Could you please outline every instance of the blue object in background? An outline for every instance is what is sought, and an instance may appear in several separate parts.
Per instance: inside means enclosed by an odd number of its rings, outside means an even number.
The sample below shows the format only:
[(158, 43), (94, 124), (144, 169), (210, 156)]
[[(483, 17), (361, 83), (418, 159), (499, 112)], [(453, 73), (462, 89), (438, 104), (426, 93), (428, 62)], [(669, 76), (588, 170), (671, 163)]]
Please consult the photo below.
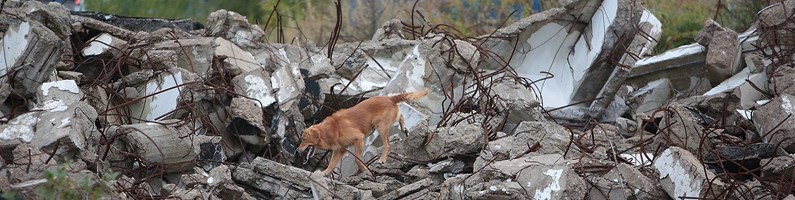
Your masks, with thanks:
[(538, 13), (542, 11), (540, 0), (533, 0), (533, 4), (532, 7), (533, 13)]

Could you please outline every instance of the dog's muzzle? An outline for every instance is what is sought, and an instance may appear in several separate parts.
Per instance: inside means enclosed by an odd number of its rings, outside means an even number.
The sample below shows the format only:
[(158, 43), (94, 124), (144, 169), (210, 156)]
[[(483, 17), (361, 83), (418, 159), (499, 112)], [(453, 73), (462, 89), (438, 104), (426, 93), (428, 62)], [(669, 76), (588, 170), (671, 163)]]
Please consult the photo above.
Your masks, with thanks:
[(313, 145), (309, 145), (307, 149), (305, 153), (306, 153), (304, 162), (303, 163), (304, 165), (308, 163), (309, 159), (314, 155), (315, 147)]

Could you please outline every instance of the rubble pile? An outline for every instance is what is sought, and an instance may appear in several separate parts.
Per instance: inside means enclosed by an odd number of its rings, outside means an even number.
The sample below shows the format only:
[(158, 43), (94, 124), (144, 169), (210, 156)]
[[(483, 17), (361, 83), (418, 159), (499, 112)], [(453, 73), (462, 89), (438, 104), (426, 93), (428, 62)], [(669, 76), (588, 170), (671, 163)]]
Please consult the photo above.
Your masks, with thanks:
[[(101, 193), (113, 199), (163, 198), (288, 199), (656, 199), (705, 198), (778, 199), (791, 195), (795, 147), (794, 139), (795, 63), (795, 0), (772, 3), (760, 12), (758, 22), (740, 34), (709, 19), (694, 43), (652, 56), (651, 52), (664, 27), (638, 0), (577, 0), (508, 24), (489, 35), (467, 38), (445, 30), (397, 20), (387, 21), (371, 40), (320, 47), (298, 39), (294, 44), (267, 43), (264, 39), (267, 33), (235, 12), (220, 9), (209, 15), (206, 26), (192, 21), (134, 18), (87, 12), (70, 12), (57, 3), (43, 4), (37, 1), (4, 1), (0, 23), (0, 192), (30, 199), (54, 190)], [(361, 174), (349, 153), (331, 176), (318, 172), (328, 164), (328, 152), (322, 151), (307, 156), (296, 150), (303, 130), (335, 112), (371, 97), (424, 89), (429, 88), (430, 94), (416, 102), (399, 104), (407, 130), (390, 129), (391, 152), (386, 163), (374, 162), (385, 144), (374, 134), (366, 138), (363, 159), (370, 170)]]

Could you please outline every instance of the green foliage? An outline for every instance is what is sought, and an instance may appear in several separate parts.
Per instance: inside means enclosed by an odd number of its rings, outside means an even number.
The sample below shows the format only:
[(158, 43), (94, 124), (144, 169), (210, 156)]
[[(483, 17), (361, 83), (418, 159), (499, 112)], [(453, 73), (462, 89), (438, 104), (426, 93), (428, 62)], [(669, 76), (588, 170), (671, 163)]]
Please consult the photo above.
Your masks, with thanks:
[(721, 4), (718, 4), (718, 0), (702, 0), (698, 1), (686, 0), (643, 0), (644, 6), (648, 9), (660, 20), (663, 25), (663, 31), (660, 41), (655, 50), (655, 52), (659, 53), (672, 48), (695, 42), (694, 38), (703, 27), (704, 22), (708, 19), (712, 18), (719, 14), (717, 18), (713, 19), (723, 26), (734, 30), (740, 32), (744, 31), (756, 18), (756, 12), (761, 9), (761, 3), (756, 0), (721, 0)]
[(15, 193), (11, 192), (6, 192), (1, 195), (0, 194), (0, 199), (12, 200), (16, 199), (16, 197)]
[(81, 176), (82, 178), (75, 180), (67, 171), (69, 164), (68, 163), (51, 168), (44, 172), (43, 176), (48, 182), (38, 187), (35, 193), (37, 199), (98, 199), (109, 196), (109, 191), (105, 190), (104, 183), (105, 182), (116, 179), (120, 173), (114, 173), (105, 175), (100, 182), (96, 182), (88, 175)]

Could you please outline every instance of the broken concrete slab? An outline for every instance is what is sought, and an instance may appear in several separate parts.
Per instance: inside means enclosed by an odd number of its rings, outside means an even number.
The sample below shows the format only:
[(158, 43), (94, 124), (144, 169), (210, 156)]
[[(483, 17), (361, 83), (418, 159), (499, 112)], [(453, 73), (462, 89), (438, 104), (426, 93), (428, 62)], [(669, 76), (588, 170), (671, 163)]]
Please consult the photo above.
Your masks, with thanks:
[[(524, 122), (520, 123), (511, 135), (489, 142), (485, 149), (482, 150), (476, 159), (473, 167), (477, 169), (483, 166), (490, 161), (498, 161), (514, 159), (524, 156), (532, 152), (536, 152), (539, 154), (564, 154), (569, 146), (571, 139), (571, 133), (564, 127), (555, 123), (545, 122), (534, 122)], [(573, 155), (574, 151), (568, 152)]]
[(198, 38), (171, 40), (164, 41), (153, 45), (149, 51), (156, 50), (167, 50), (174, 51), (178, 57), (177, 62), (177, 66), (198, 74), (203, 75), (209, 73), (216, 57), (225, 57), (221, 61), (221, 66), (225, 72), (229, 73), (233, 77), (239, 74), (256, 69), (261, 68), (259, 64), (249, 52), (243, 50), (233, 43), (223, 38), (219, 37), (214, 38), (210, 37), (202, 37)]
[(667, 103), (667, 102), (674, 94), (670, 80), (666, 78), (661, 79), (650, 82), (645, 86), (630, 94), (630, 99), (634, 102), (639, 104), (635, 105), (635, 113), (642, 113), (651, 114), (651, 113)]
[[(495, 35), (498, 39), (503, 36), (520, 41), (513, 58), (510, 62), (520, 76), (534, 80), (542, 80), (535, 84), (544, 99), (540, 100), (545, 107), (561, 107), (576, 102), (573, 97), (580, 96), (584, 99), (595, 97), (600, 93), (600, 89), (582, 90), (592, 86), (600, 87), (609, 82), (621, 82), (621, 76), (615, 76), (616, 80), (608, 81), (616, 66), (611, 66), (597, 72), (592, 72), (588, 70), (599, 64), (596, 58), (605, 58), (612, 49), (618, 46), (619, 38), (625, 37), (632, 40), (634, 34), (624, 36), (612, 34), (621, 30), (626, 26), (635, 25), (639, 23), (654, 24), (649, 14), (641, 21), (643, 8), (634, 3), (621, 1), (578, 1), (569, 5), (566, 10), (554, 9), (524, 19), (497, 31)], [(513, 46), (514, 42), (503, 42), (495, 41), (487, 47), (500, 55), (509, 55), (513, 48), (501, 47), (500, 44)], [(568, 21), (581, 23), (561, 33), (561, 30), (569, 25), (561, 21)], [(585, 81), (596, 77), (606, 77), (596, 82)], [(588, 37), (578, 36), (587, 33), (592, 35)], [(590, 94), (574, 94), (580, 91)], [(577, 19), (566, 19), (573, 15)], [(612, 97), (609, 92), (602, 95)], [(587, 47), (592, 44), (598, 47)], [(558, 48), (564, 45), (568, 48)], [(607, 103), (613, 100), (608, 98)]]
[(230, 41), (243, 48), (255, 47), (265, 34), (262, 29), (257, 25), (251, 25), (245, 17), (235, 12), (222, 9), (210, 13), (207, 18), (207, 25), (205, 29), (205, 35), (215, 37), (221, 37)]
[(628, 79), (626, 83), (637, 86), (644, 85), (650, 82), (664, 78), (668, 78), (675, 90), (684, 91), (690, 88), (691, 82), (691, 76), (705, 76), (706, 71), (703, 67), (706, 54), (706, 48), (696, 43), (675, 48), (662, 53), (655, 56), (643, 58), (635, 63)]
[(312, 176), (310, 172), (290, 166), (285, 165), (259, 157), (256, 157), (250, 164), (246, 163), (239, 167), (233, 169), (232, 178), (237, 182), (263, 191), (274, 198), (303, 199), (311, 199), (315, 193), (313, 190), (329, 190), (329, 187), (319, 187), (333, 184), (337, 187), (331, 192), (342, 191), (337, 193), (349, 197), (362, 199), (367, 192), (355, 188), (351, 186), (332, 181), (324, 177)]
[(509, 132), (523, 121), (540, 121), (544, 119), (540, 110), (536, 108), (540, 107), (540, 104), (533, 95), (533, 92), (529, 89), (517, 83), (507, 82), (496, 82), (491, 87), (491, 92), (494, 93), (493, 96), (498, 96), (500, 101), (497, 105), (501, 112), (506, 112), (509, 114), (506, 120), (506, 124), (502, 131)]
[[(120, 150), (136, 156), (148, 166), (163, 166), (164, 172), (178, 172), (193, 169), (196, 161), (195, 157), (197, 156), (190, 141), (183, 138), (192, 132), (184, 126), (166, 125), (154, 123), (141, 123), (112, 127), (106, 132), (114, 134), (122, 134), (123, 143), (126, 149)], [(170, 120), (163, 123), (178, 123), (179, 121)]]
[(709, 170), (705, 170), (703, 164), (700, 163), (699, 159), (687, 150), (677, 147), (670, 147), (661, 153), (655, 160), (652, 166), (659, 174), (659, 183), (667, 194), (672, 198), (709, 198), (718, 196), (726, 185), (719, 180), (715, 178), (715, 174)]
[(270, 74), (264, 69), (257, 69), (239, 75), (232, 80), (235, 87), (234, 89), (236, 93), (243, 95), (256, 101), (257, 105), (263, 108), (267, 107), (276, 102), (276, 96), (274, 93), (274, 88), (272, 85)]
[(665, 112), (659, 124), (658, 135), (652, 143), (655, 148), (660, 147), (661, 150), (669, 146), (676, 146), (687, 149), (692, 152), (699, 152), (703, 148), (713, 148), (715, 144), (704, 134), (710, 134), (703, 127), (713, 122), (714, 120), (694, 109), (675, 103), (671, 103), (667, 108), (670, 112)]
[(86, 47), (82, 49), (82, 55), (85, 57), (105, 55), (116, 56), (120, 56), (124, 54), (127, 50), (128, 42), (121, 39), (113, 36), (107, 33), (101, 33), (87, 42)]
[(232, 116), (232, 120), (227, 127), (227, 131), (233, 134), (244, 141), (250, 144), (259, 145), (267, 144), (270, 138), (268, 133), (270, 129), (266, 129), (264, 125), (262, 107), (259, 106), (258, 102), (247, 98), (237, 97), (238, 98), (233, 98), (230, 104)]
[(532, 195), (524, 198), (541, 199), (580, 199), (585, 197), (585, 182), (571, 169), (563, 158), (561, 154), (546, 154), (546, 155), (522, 157), (510, 160), (498, 161), (485, 166), (477, 176), (482, 177), (484, 181), (495, 180), (504, 180), (514, 178), (517, 183), (521, 184), (525, 195)]
[[(57, 36), (49, 29), (38, 22), (34, 21), (27, 21), (14, 18), (7, 18), (6, 22), (10, 25), (0, 40), (2, 47), (0, 54), (5, 56), (0, 57), (0, 82), (4, 85), (10, 85), (18, 92), (25, 96), (32, 96), (39, 88), (40, 84), (47, 81), (47, 77), (54, 71), (55, 65), (61, 57), (66, 43)], [(6, 96), (1, 96), (0, 100), (5, 100)]]
[(763, 106), (755, 111), (752, 119), (754, 123), (765, 142), (779, 146), (788, 152), (791, 153), (795, 152), (795, 141), (792, 134), (788, 134), (795, 129), (795, 125), (793, 113), (795, 113), (795, 106), (791, 105), (794, 100), (795, 102), (795, 97), (788, 94), (783, 94), (778, 97), (774, 98), (771, 102)]
[(709, 96), (724, 92), (734, 92), (734, 94), (740, 98), (740, 106), (744, 109), (749, 109), (756, 106), (756, 101), (761, 99), (767, 91), (768, 85), (768, 79), (766, 73), (758, 72), (755, 73), (751, 71), (751, 68), (747, 67), (730, 78), (725, 80), (720, 84), (703, 94), (704, 96)]
[(388, 200), (401, 199), (412, 194), (412, 193), (416, 193), (421, 190), (424, 189), (428, 188), (433, 183), (430, 178), (426, 178), (397, 189), (382, 196), (377, 199), (380, 200)]
[(37, 114), (32, 114), (24, 118), (27, 122), (20, 122), (32, 125), (36, 132), (31, 141), (32, 145), (40, 148), (49, 145), (62, 138), (67, 138), (68, 143), (73, 145), (77, 148), (82, 149), (86, 147), (86, 138), (90, 136), (92, 131), (96, 131), (94, 123), (98, 115), (95, 109), (84, 102), (79, 100), (84, 96), (74, 80), (64, 80), (60, 81), (42, 83), (40, 89), (36, 95), (39, 106), (32, 109)]
[(771, 158), (761, 159), (760, 164), (762, 167), (761, 172), (761, 176), (764, 177), (774, 178), (784, 180), (791, 180), (794, 176), (793, 169), (795, 169), (795, 158), (791, 155), (784, 155)]
[(158, 121), (169, 119), (174, 116), (179, 102), (182, 97), (183, 93), (189, 92), (184, 88), (185, 84), (189, 83), (197, 77), (186, 70), (182, 70), (178, 68), (172, 68), (164, 72), (158, 74), (154, 76), (144, 84), (137, 87), (138, 93), (145, 97), (130, 105), (130, 110), (133, 117), (133, 123), (149, 122)]
[(222, 62), (224, 70), (232, 76), (234, 76), (253, 70), (258, 69), (262, 67), (253, 56), (252, 54), (248, 52), (243, 50), (235, 44), (221, 37), (218, 37), (213, 40), (213, 58), (222, 56), (226, 58)]
[(617, 165), (606, 174), (596, 179), (594, 187), (589, 190), (589, 197), (592, 199), (656, 199), (665, 198), (666, 194), (662, 189), (657, 182), (649, 178), (636, 168), (632, 166), (623, 163)]
[(781, 25), (788, 21), (788, 19), (792, 17), (795, 12), (795, 1), (789, 0), (785, 0), (778, 3), (774, 3), (762, 9), (758, 14), (758, 20), (759, 24), (763, 27), (773, 27)]
[(164, 28), (170, 28), (179, 29), (185, 32), (189, 32), (193, 30), (198, 30), (204, 28), (199, 22), (192, 21), (191, 19), (184, 19), (170, 20), (151, 18), (129, 17), (96, 12), (72, 12), (73, 20), (75, 16), (78, 16), (84, 18), (95, 20), (99, 22), (114, 26), (128, 31), (135, 32), (143, 31), (144, 32), (152, 32)]

